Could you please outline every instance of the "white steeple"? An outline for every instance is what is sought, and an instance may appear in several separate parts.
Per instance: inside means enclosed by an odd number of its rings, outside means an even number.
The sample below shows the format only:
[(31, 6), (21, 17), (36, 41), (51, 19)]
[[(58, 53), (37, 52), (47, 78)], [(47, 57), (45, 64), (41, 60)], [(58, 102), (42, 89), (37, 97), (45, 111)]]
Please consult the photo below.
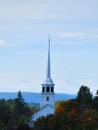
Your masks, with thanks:
[(55, 99), (54, 98), (54, 84), (52, 79), (51, 78), (51, 74), (50, 59), (50, 38), (49, 36), (48, 50), (48, 54), (47, 67), (46, 78), (42, 84), (41, 100), (40, 104), (40, 108), (42, 108), (47, 105), (49, 105), (54, 108)]
[(54, 90), (54, 84), (51, 78), (51, 74), (50, 59), (50, 35), (49, 37), (48, 50), (48, 54), (47, 69), (46, 78), (44, 82), (42, 84), (42, 89), (40, 103), (40, 110), (36, 113), (34, 114), (33, 119), (34, 120), (36, 121), (39, 117), (44, 116), (46, 117), (48, 115), (56, 113), (55, 112), (54, 105), (55, 107), (54, 103), (55, 105), (55, 99), (54, 95), (55, 97)]

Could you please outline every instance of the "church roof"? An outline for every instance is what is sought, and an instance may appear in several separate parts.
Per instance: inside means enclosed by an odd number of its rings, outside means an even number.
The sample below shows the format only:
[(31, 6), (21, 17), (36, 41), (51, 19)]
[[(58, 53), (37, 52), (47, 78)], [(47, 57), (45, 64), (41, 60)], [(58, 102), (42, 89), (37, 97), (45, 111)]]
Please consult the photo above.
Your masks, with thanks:
[(32, 115), (32, 120), (36, 121), (39, 117), (45, 116), (46, 118), (47, 115), (54, 114), (55, 110), (51, 105), (47, 104), (38, 111), (36, 113)]
[(46, 104), (45, 106), (40, 109), (41, 110), (48, 107), (53, 108), (51, 109), (55, 110), (50, 104)]

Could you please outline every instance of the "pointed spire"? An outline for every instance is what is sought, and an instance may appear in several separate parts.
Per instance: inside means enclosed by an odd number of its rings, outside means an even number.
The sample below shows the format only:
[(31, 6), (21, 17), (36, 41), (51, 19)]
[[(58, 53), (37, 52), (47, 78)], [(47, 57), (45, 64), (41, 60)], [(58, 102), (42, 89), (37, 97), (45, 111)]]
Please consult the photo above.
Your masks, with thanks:
[(47, 73), (46, 78), (49, 79), (51, 78), (51, 74), (50, 65), (50, 36), (49, 34), (49, 38), (48, 49), (48, 56), (47, 69)]
[(50, 35), (49, 35), (48, 48), (48, 55), (47, 68), (46, 78), (43, 82), (43, 84), (49, 84), (54, 85), (53, 80), (51, 78), (51, 73), (50, 60)]

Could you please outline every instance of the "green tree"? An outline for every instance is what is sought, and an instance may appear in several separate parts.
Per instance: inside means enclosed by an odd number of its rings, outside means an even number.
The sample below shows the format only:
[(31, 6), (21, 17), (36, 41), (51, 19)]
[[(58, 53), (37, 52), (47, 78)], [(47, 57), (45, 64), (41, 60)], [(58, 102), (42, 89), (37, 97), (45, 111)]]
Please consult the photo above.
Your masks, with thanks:
[(15, 126), (16, 126), (20, 129), (21, 129), (25, 130), (28, 126), (28, 123), (26, 122), (29, 122), (31, 117), (32, 112), (32, 108), (31, 110), (26, 103), (24, 101), (23, 97), (21, 93), (21, 91), (19, 91), (16, 99), (15, 100), (15, 107), (14, 105), (15, 109), (14, 108), (15, 112), (14, 113), (15, 117), (14, 122)]
[(1, 105), (0, 106), (0, 128), (2, 126), (3, 127), (7, 126), (10, 122), (11, 117), (12, 119), (12, 115), (11, 111), (10, 106), (5, 103)]
[(21, 91), (19, 91), (16, 99), (15, 100), (15, 113), (17, 118), (23, 115), (24, 114), (24, 110), (26, 103), (24, 101), (23, 97), (21, 93)]
[(92, 106), (92, 100), (93, 102), (92, 96), (93, 96), (91, 92), (90, 93), (90, 88), (88, 88), (88, 87), (83, 85), (83, 86), (80, 87), (78, 94), (76, 99), (77, 101), (80, 105), (81, 111), (83, 111), (87, 108), (91, 108)]
[(75, 130), (97, 130), (98, 128), (98, 112), (94, 109), (86, 109), (82, 114), (82, 116), (81, 114), (77, 120), (77, 124)]
[(98, 112), (98, 91), (97, 89), (96, 94), (93, 101), (93, 108), (97, 110)]
[(4, 104), (5, 103), (5, 99), (0, 99), (0, 105)]

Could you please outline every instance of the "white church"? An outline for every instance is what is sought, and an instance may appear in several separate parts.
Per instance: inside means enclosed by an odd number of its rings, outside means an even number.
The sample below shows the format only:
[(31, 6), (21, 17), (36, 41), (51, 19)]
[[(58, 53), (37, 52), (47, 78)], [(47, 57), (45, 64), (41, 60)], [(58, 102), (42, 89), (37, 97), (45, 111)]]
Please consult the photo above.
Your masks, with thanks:
[(40, 110), (33, 115), (32, 118), (33, 121), (36, 121), (39, 117), (43, 116), (47, 117), (46, 116), (50, 114), (54, 114), (55, 110), (54, 107), (55, 101), (54, 94), (55, 96), (54, 91), (54, 87), (55, 83), (54, 85), (53, 81), (51, 77), (51, 73), (50, 60), (50, 39), (49, 37), (48, 50), (48, 54), (47, 69), (46, 78), (43, 82), (42, 85), (42, 89), (40, 103)]

